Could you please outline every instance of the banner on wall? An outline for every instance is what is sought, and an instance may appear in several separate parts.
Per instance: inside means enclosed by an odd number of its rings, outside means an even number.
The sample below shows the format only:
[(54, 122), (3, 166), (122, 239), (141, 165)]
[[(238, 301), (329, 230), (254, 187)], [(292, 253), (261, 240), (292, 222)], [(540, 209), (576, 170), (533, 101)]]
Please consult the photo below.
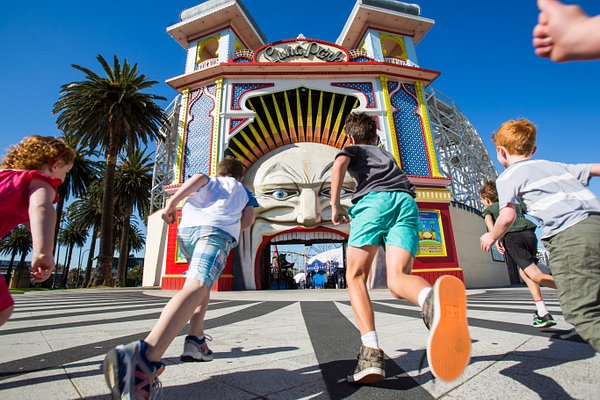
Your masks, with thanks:
[(419, 248), (416, 256), (425, 257), (443, 257), (447, 256), (443, 227), (441, 219), (441, 212), (438, 210), (419, 210)]

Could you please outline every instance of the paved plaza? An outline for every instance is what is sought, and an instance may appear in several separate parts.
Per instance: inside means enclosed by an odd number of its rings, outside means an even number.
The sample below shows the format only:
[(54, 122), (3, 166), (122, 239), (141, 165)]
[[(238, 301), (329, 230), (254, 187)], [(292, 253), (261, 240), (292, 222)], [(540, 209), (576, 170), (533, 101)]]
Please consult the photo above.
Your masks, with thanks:
[[(345, 290), (214, 292), (206, 319), (206, 331), (215, 339), (209, 343), (215, 354), (215, 361), (200, 363), (181, 363), (179, 359), (185, 331), (178, 337), (165, 355), (166, 369), (162, 376), (162, 399), (442, 399), (600, 399), (600, 357), (573, 332), (572, 326), (564, 322), (554, 290), (543, 290), (547, 303), (559, 325), (548, 329), (535, 329), (531, 325), (534, 306), (526, 287), (468, 291), (469, 322), (473, 345), (471, 363), (459, 381), (448, 383), (433, 380), (425, 362), (421, 372), (419, 366), (426, 343), (427, 333), (417, 308), (403, 301), (395, 301), (385, 289), (372, 291), (381, 346), (387, 355), (386, 380), (371, 387), (356, 387), (345, 383), (345, 375), (354, 367), (360, 339)], [(100, 367), (106, 351), (119, 344), (144, 338), (157, 319), (162, 308), (174, 292), (154, 290), (98, 289), (14, 294), (17, 307), (12, 319), (0, 328), (0, 400), (41, 399), (110, 399)]]

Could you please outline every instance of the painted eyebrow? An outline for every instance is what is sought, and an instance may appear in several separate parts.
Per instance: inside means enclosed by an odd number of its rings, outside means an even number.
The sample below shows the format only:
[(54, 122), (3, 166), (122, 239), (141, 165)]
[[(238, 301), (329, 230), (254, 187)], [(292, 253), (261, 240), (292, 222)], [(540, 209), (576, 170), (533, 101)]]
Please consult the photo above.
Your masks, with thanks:
[(294, 170), (289, 166), (287, 164), (277, 163), (276, 163), (267, 170), (264, 175), (267, 176), (273, 173), (277, 172), (282, 171), (292, 176), (292, 177), (298, 181), (303, 181), (303, 178)]
[(333, 161), (329, 163), (328, 163), (322, 171), (319, 177), (319, 178), (323, 178), (323, 176), (331, 170), (333, 166), (334, 162)]

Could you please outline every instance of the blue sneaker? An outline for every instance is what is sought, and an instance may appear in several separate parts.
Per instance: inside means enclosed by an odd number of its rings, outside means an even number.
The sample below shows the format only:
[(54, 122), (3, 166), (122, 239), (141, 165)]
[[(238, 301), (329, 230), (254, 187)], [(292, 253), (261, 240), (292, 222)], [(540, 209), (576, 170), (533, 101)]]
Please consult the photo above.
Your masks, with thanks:
[(125, 345), (121, 345), (110, 351), (106, 354), (103, 364), (103, 369), (106, 381), (111, 391), (113, 400), (149, 400), (158, 398), (161, 388), (161, 384), (158, 377), (164, 370), (164, 364), (148, 362), (142, 354), (145, 350), (146, 344), (142, 340)]

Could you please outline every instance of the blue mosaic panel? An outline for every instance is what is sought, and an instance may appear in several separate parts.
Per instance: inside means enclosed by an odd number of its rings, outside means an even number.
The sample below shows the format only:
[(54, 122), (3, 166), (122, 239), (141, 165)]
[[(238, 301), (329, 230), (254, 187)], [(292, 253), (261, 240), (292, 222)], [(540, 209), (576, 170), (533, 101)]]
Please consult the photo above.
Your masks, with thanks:
[(365, 57), (357, 57), (350, 60), (353, 62), (369, 62), (373, 61), (372, 59)]
[(215, 106), (214, 102), (212, 98), (203, 93), (199, 95), (198, 90), (191, 93), (190, 98), (194, 100), (197, 96), (201, 96), (194, 101), (190, 108), (188, 123), (187, 136), (185, 147), (185, 153), (183, 174), (184, 180), (197, 173), (206, 173), (210, 172), (210, 158), (211, 142), (213, 119), (210, 114)]
[(237, 57), (239, 58), (234, 58), (233, 61), (235, 63), (247, 63), (252, 62), (252, 60), (247, 58), (241, 57)]
[(236, 128), (245, 121), (248, 119), (246, 118), (236, 118), (230, 120), (230, 132), (233, 132), (235, 129)]
[(270, 87), (274, 84), (261, 84), (255, 83), (257, 84), (232, 84), (232, 90), (231, 109), (238, 110), (241, 108), (239, 102), (240, 97), (246, 92), (266, 87)]
[(332, 86), (347, 88), (356, 90), (362, 92), (366, 96), (367, 100), (367, 108), (372, 108), (376, 106), (374, 99), (373, 85), (369, 82), (364, 82), (354, 83), (344, 82), (342, 83), (332, 83)]
[(421, 126), (421, 119), (417, 112), (419, 106), (416, 91), (414, 85), (403, 84), (400, 90), (394, 91), (398, 86), (397, 82), (388, 82), (388, 88), (391, 97), (390, 99), (391, 103), (396, 109), (393, 114), (398, 143), (404, 172), (410, 175), (421, 176), (431, 176), (426, 149), (426, 145)]

